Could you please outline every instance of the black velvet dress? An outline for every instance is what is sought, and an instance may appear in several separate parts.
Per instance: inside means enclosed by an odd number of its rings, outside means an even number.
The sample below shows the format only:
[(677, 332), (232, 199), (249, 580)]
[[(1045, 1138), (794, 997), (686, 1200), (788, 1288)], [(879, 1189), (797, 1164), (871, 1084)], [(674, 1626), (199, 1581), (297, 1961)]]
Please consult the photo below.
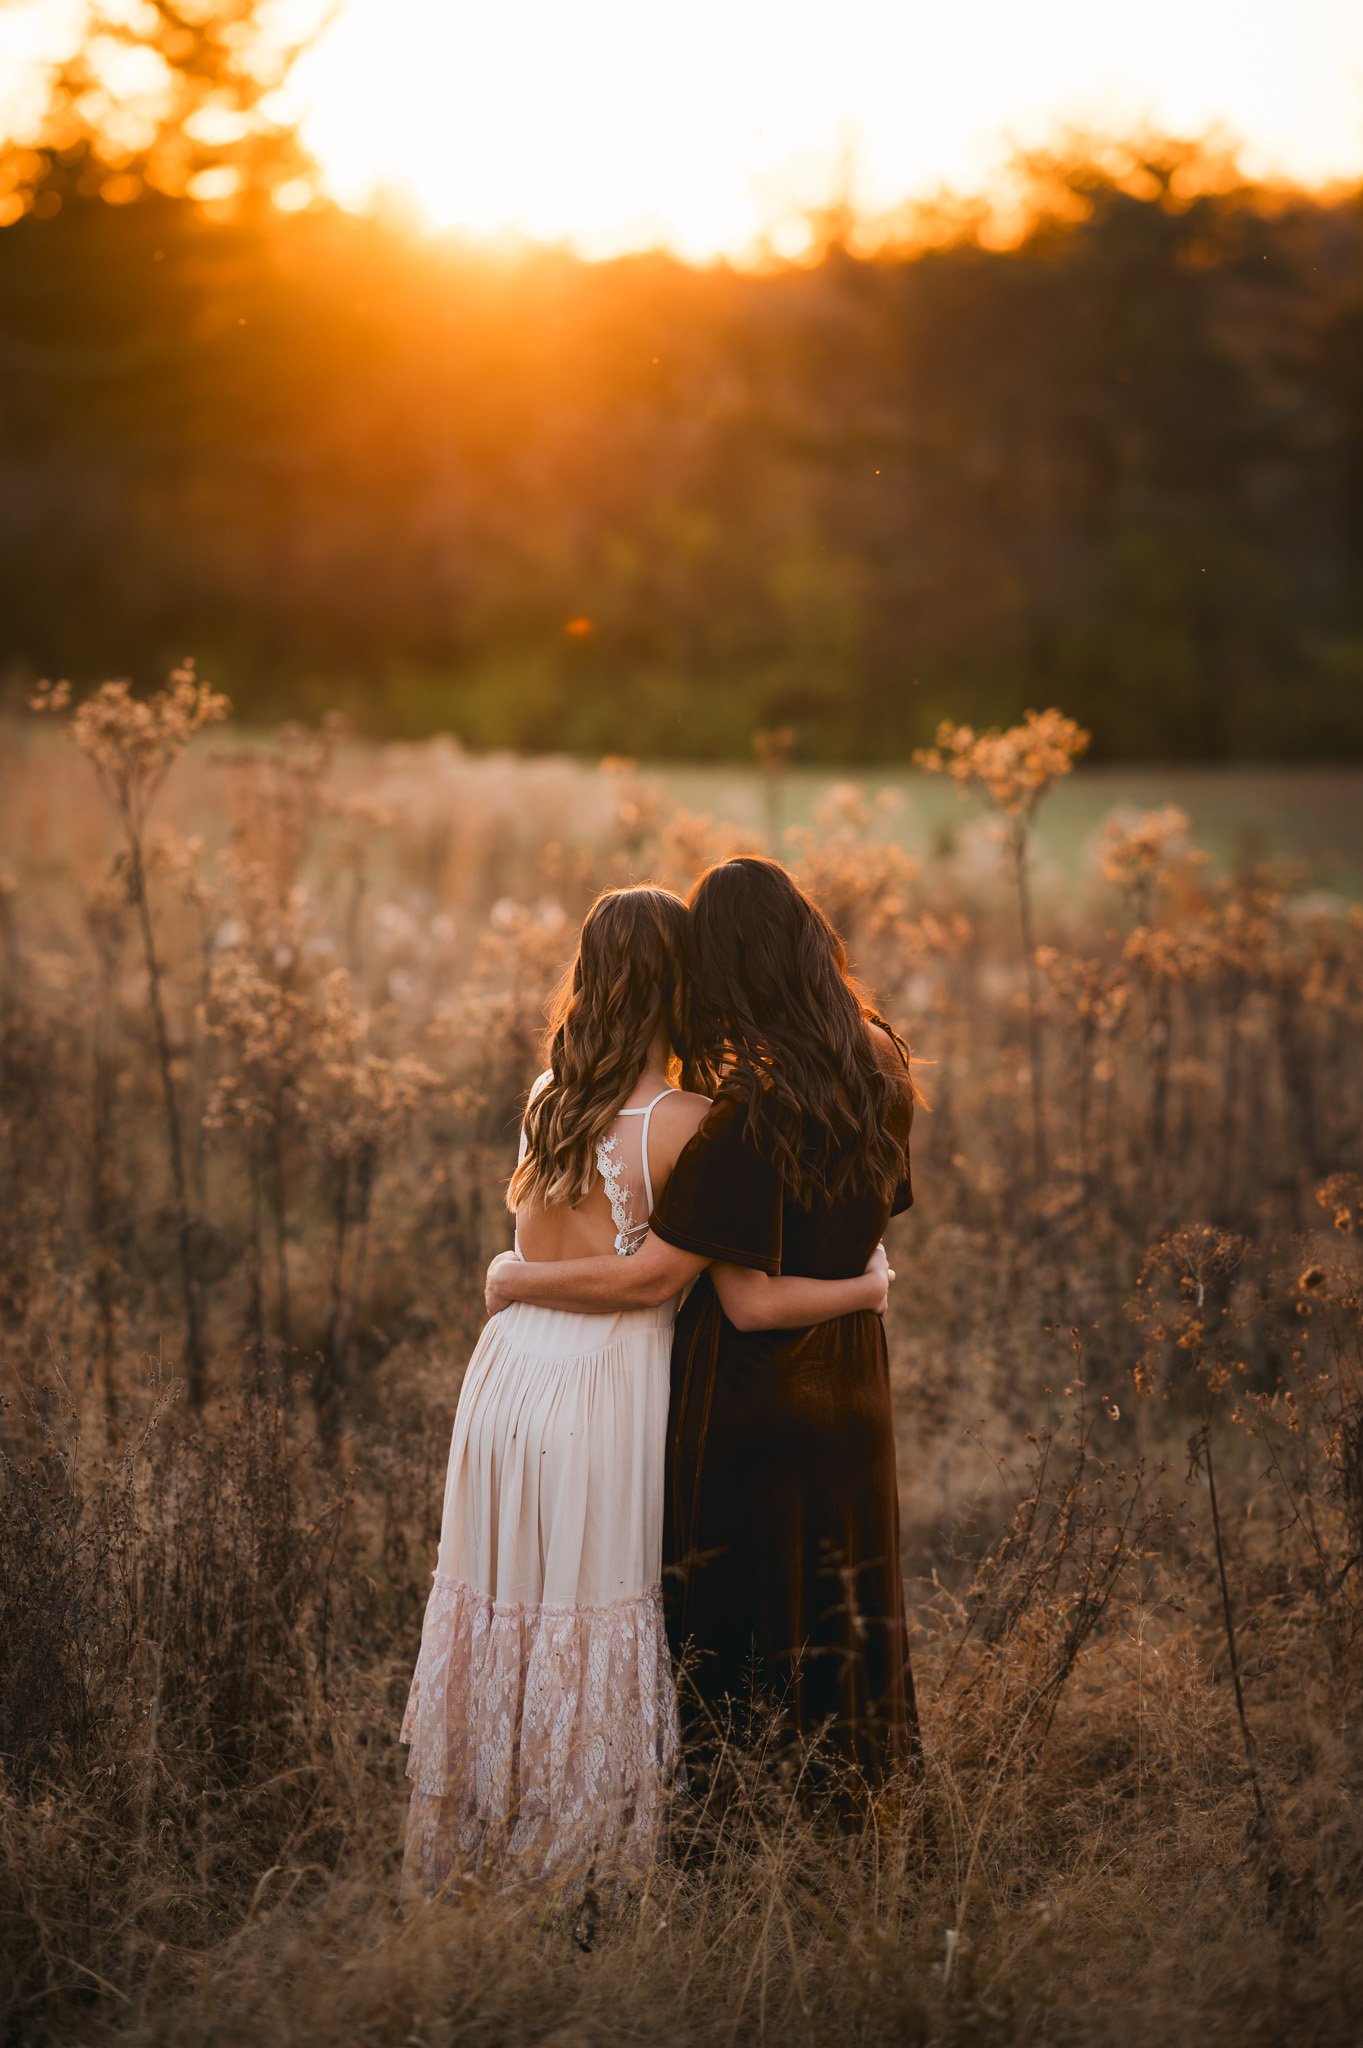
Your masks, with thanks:
[[(744, 1722), (754, 1696), (779, 1702), (796, 1732), (825, 1736), (835, 1752), (874, 1781), (913, 1751), (917, 1738), (900, 1569), (897, 1476), (886, 1345), (882, 1320), (870, 1310), (797, 1330), (742, 1333), (725, 1317), (708, 1274), (703, 1274), (680, 1311), (673, 1347), (664, 1540), (664, 1580), (671, 1644), (687, 1673), (683, 1696), (689, 1739), (702, 1743), (707, 1729)], [(651, 1221), (654, 1232), (678, 1247), (766, 1272), (842, 1279), (862, 1272), (890, 1217), (912, 1203), (907, 1150), (913, 1098), (905, 1076), (902, 1105), (903, 1178), (891, 1202), (860, 1194), (802, 1210), (784, 1191), (781, 1175), (744, 1133), (745, 1111), (725, 1090), (681, 1156)]]

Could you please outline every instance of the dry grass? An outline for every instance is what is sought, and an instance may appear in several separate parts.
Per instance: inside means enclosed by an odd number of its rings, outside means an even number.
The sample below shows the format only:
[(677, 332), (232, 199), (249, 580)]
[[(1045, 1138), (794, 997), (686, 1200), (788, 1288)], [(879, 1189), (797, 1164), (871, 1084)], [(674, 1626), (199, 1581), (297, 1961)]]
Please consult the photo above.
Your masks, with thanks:
[[(845, 789), (787, 848), (924, 1059), (917, 1209), (899, 1230), (893, 1328), (905, 1539), (927, 1760), (853, 1830), (826, 1826), (780, 1771), (733, 1754), (723, 1802), (682, 1806), (646, 1897), (475, 1894), (400, 1921), (394, 1903), (405, 1788), (395, 1739), (431, 1561), (448, 1429), (485, 1254), (505, 1236), (499, 1191), (547, 984), (597, 883), (644, 872), (679, 883), (737, 835), (670, 807), (632, 771), (471, 762), (440, 749), (337, 756), (333, 735), (291, 734), (252, 748), (200, 739), (149, 807), (98, 796), (75, 754), (32, 740), (8, 809), (0, 913), (0, 1454), (0, 1987), (12, 2042), (1012, 2042), (1353, 2042), (1362, 1990), (1363, 1325), (1360, 1321), (1363, 931), (1357, 914), (1283, 872), (1217, 876), (1168, 809), (1114, 822), (1086, 878), (1059, 892), (1032, 871), (1029, 824), (1060, 767), (1021, 736), (974, 761), (1009, 837), (996, 856), (966, 839), (914, 864), (873, 798)], [(190, 706), (183, 692), (134, 729), (111, 700), (85, 733), (169, 770)], [(951, 733), (941, 759), (969, 786), (973, 736)]]

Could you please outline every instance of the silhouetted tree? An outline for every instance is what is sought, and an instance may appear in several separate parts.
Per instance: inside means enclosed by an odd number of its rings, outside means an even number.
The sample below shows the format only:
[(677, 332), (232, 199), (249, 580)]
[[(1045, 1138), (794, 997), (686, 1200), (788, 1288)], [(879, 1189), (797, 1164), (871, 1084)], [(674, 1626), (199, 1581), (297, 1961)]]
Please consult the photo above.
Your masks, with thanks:
[(648, 256), (591, 266), (554, 251), (497, 263), (453, 241), (425, 244), (321, 204), (294, 215), (246, 199), (222, 214), (143, 180), (134, 204), (112, 205), (77, 177), (58, 211), (32, 210), (0, 235), (0, 670), (147, 674), (195, 650), (248, 714), (340, 704), (373, 730), (453, 728), (474, 742), (742, 757), (754, 727), (796, 727), (804, 755), (856, 759), (910, 751), (947, 715), (987, 724), (1059, 700), (1093, 730), (1095, 755), (1331, 756), (1363, 749), (1363, 213), (1358, 202), (1263, 192), (1189, 145), (1034, 159), (1031, 227), (1005, 250), (968, 231), (947, 245), (859, 258), (839, 234), (817, 264), (753, 274)]

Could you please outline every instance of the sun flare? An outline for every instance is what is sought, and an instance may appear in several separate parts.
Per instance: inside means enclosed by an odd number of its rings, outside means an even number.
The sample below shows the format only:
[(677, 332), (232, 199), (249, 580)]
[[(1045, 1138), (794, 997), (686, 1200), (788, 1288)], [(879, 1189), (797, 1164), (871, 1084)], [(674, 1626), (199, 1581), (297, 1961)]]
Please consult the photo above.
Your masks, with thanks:
[[(336, 0), (333, 18), (266, 110), (298, 125), (328, 193), (349, 207), (381, 200), (430, 228), (562, 242), (591, 257), (662, 244), (691, 259), (800, 252), (811, 212), (835, 200), (874, 220), (945, 191), (1006, 197), (1009, 159), (1069, 128), (1100, 136), (1151, 130), (1186, 136), (1214, 133), (1239, 146), (1249, 176), (1319, 185), (1363, 174), (1363, 4), (1348, 0), (1147, 0), (1139, 10), (1076, 0), (843, 1), (836, 11), (810, 0), (694, 0), (682, 11), (626, 0), (528, 0)], [(0, 0), (0, 132), (24, 133), (41, 104), (43, 68), (79, 45), (85, 0)], [(327, 0), (265, 0), (285, 36), (316, 26)], [(285, 207), (307, 200), (301, 184), (280, 194)]]
[(801, 217), (836, 192), (872, 214), (945, 185), (974, 190), (990, 184), (1014, 147), (1040, 142), (1065, 120), (1101, 130), (1149, 122), (1186, 133), (1218, 126), (1245, 141), (1249, 169), (1314, 181), (1350, 174), (1363, 160), (1363, 11), (1348, 0), (1244, 0), (1231, 26), (1220, 0), (1153, 0), (1141, 11), (1093, 7), (1088, 0), (1042, 0), (1027, 10), (996, 0), (946, 10), (907, 0), (846, 0), (836, 14), (802, 0), (696, 0), (681, 13), (627, 0), (509, 0), (493, 8), (419, 0), (347, 0), (332, 28), (300, 65), (293, 91), (330, 190), (351, 205), (387, 193), (434, 226), (565, 241), (594, 256), (662, 242), (695, 259), (798, 240)]

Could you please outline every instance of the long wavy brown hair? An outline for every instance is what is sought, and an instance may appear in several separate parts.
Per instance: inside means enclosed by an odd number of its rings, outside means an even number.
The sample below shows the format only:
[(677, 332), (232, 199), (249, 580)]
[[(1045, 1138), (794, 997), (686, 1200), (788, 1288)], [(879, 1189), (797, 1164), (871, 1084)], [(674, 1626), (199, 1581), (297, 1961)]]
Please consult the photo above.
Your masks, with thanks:
[(640, 1077), (660, 1022), (674, 1047), (680, 1042), (684, 1013), (687, 907), (679, 896), (661, 887), (637, 886), (606, 891), (596, 900), (583, 923), (577, 953), (552, 1002), (545, 1059), (551, 1077), (529, 1103), (525, 1114), (526, 1154), (510, 1180), (506, 1205), (511, 1209), (579, 1202), (588, 1189), (597, 1146)]
[[(844, 944), (829, 921), (778, 862), (746, 855), (714, 866), (697, 881), (689, 898), (688, 955), (690, 989), (685, 1084), (702, 1092), (735, 1091), (746, 1104), (746, 1127), (759, 1150), (781, 1168), (789, 1192), (801, 1206), (861, 1190), (889, 1199), (904, 1174), (902, 1102), (914, 1099), (907, 1047), (850, 975)], [(879, 1052), (866, 1028), (877, 1024), (889, 1043)]]

